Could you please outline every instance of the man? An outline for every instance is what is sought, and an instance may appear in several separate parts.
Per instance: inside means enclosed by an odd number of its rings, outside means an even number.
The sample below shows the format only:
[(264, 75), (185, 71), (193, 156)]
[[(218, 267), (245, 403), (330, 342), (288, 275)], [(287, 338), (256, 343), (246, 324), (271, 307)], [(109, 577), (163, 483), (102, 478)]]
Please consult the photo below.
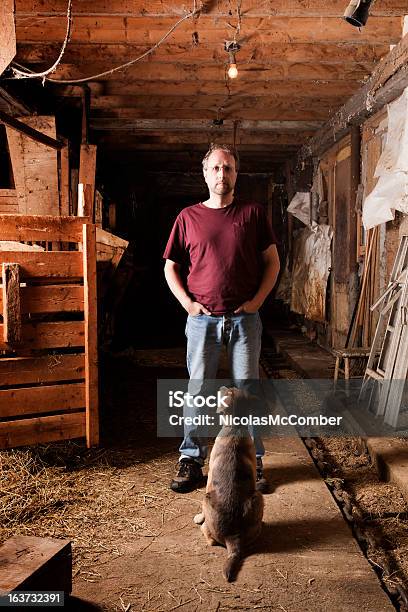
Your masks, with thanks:
[[(216, 378), (221, 348), (226, 345), (232, 378), (241, 387), (243, 381), (258, 380), (262, 327), (258, 310), (275, 285), (280, 267), (274, 236), (262, 205), (239, 202), (233, 197), (240, 159), (235, 149), (227, 145), (211, 145), (203, 160), (203, 175), (209, 190), (209, 198), (205, 201), (183, 209), (176, 219), (163, 256), (166, 260), (165, 275), (169, 288), (188, 313), (186, 329), (187, 343), (187, 364), (190, 380), (203, 381)], [(195, 432), (195, 426), (184, 428), (185, 437), (179, 449), (181, 454), (177, 473), (170, 486), (176, 492), (189, 492), (203, 481), (202, 468), (208, 450)], [(263, 444), (261, 438), (254, 436), (257, 456), (257, 484), (259, 491), (266, 487), (262, 469)], [(185, 278), (183, 269), (188, 270)]]

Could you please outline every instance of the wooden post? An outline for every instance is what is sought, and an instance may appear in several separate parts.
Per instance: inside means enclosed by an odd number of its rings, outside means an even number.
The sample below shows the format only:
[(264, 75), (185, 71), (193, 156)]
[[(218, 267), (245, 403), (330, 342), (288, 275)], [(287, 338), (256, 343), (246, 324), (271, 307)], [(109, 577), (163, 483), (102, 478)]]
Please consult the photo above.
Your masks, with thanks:
[(3, 0), (0, 4), (0, 30), (1, 34), (0, 55), (0, 73), (1, 75), (13, 59), (16, 54), (16, 38), (14, 18), (14, 0)]
[(99, 441), (99, 416), (98, 393), (98, 358), (97, 335), (97, 314), (96, 259), (96, 227), (92, 224), (83, 224), (83, 256), (84, 278), (84, 308), (85, 330), (85, 389), (86, 411), (86, 438), (88, 447), (98, 445)]
[(108, 223), (109, 229), (113, 231), (114, 230), (116, 229), (116, 203), (112, 202), (109, 203), (108, 214)]
[(93, 221), (93, 216), (95, 184), (96, 164), (96, 159), (97, 149), (96, 145), (82, 144), (80, 150), (80, 157), (79, 180), (84, 186), (85, 210), (89, 205), (89, 210), (86, 216), (90, 216)]
[(13, 345), (21, 342), (21, 319), (20, 296), (20, 283), (19, 264), (13, 263), (2, 263), (2, 289), (3, 311), (3, 339), (5, 343)]
[(60, 216), (70, 216), (70, 180), (69, 157), (69, 152), (68, 143), (60, 150)]

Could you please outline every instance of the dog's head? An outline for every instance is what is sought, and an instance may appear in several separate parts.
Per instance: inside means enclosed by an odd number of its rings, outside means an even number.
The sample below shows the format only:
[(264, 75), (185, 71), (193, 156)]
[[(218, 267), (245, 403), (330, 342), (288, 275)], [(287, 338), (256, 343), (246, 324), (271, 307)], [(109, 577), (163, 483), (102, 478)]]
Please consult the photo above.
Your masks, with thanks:
[[(218, 392), (218, 400), (217, 413), (226, 414), (233, 414), (237, 412), (237, 408), (243, 403), (248, 401), (250, 399), (250, 395), (244, 390), (233, 387), (229, 388), (222, 386)], [(246, 408), (246, 413), (248, 410)]]

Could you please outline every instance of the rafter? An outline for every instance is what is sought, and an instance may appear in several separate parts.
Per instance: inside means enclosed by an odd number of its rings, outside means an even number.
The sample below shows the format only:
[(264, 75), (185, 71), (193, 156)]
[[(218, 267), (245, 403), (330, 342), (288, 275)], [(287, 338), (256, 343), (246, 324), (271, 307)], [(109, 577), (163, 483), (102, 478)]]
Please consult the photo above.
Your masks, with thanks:
[[(368, 26), (361, 32), (351, 27), (338, 17), (313, 18), (281, 17), (249, 17), (244, 20), (245, 39), (264, 44), (281, 43), (310, 43), (347, 41), (361, 44), (397, 42), (402, 33), (402, 17), (393, 17), (385, 18), (371, 16)], [(114, 43), (127, 42), (135, 44), (155, 44), (174, 24), (174, 18), (160, 17), (118, 17), (114, 16), (86, 17), (79, 15), (74, 17), (71, 38), (72, 42), (95, 43)], [(228, 19), (202, 16), (196, 20), (187, 20), (171, 35), (172, 44), (176, 43), (187, 44), (192, 42), (192, 35), (196, 33), (197, 45), (221, 42), (231, 36), (231, 29), (228, 25)], [(31, 17), (21, 16), (16, 13), (16, 31), (18, 41), (58, 42), (64, 39), (66, 27), (66, 16)]]
[[(267, 16), (273, 14), (277, 16), (340, 16), (344, 11), (344, 0), (311, 0), (307, 1), (297, 0), (269, 0), (262, 2), (258, 0), (245, 0), (243, 7), (244, 15), (257, 16)], [(93, 0), (91, 5), (85, 2), (77, 2), (74, 6), (74, 14), (103, 14), (107, 13), (126, 16), (132, 15), (165, 16), (180, 14), (182, 8), (188, 8), (193, 3), (187, 1), (181, 4), (179, 0), (168, 0), (164, 3), (160, 0), (151, 0), (147, 3), (143, 0), (115, 0), (114, 6), (110, 0)], [(66, 0), (16, 0), (16, 11), (26, 15), (56, 13), (66, 14)], [(385, 16), (400, 15), (406, 8), (406, 2), (402, 0), (381, 0), (372, 7), (372, 14), (376, 16)], [(231, 4), (229, 0), (219, 0), (215, 3), (203, 0), (203, 12), (212, 15), (216, 14), (231, 18)]]
[[(271, 65), (277, 62), (323, 64), (340, 64), (350, 69), (356, 63), (368, 68), (372, 66), (389, 52), (389, 44), (372, 42), (369, 46), (357, 42), (353, 43), (344, 42), (311, 44), (301, 43), (243, 44), (239, 53), (239, 61), (244, 63), (249, 61), (264, 65)], [(73, 64), (85, 61), (94, 62), (105, 62), (112, 65), (123, 63), (146, 52), (150, 46), (125, 43), (97, 44), (85, 45), (71, 41), (64, 54), (64, 63)], [(223, 41), (194, 47), (191, 42), (183, 45), (168, 43), (158, 48), (154, 54), (154, 63), (184, 63), (191, 64), (197, 62), (206, 64), (225, 63), (226, 55), (223, 46)], [(19, 42), (17, 60), (31, 64), (40, 64), (49, 62), (51, 58), (57, 57), (60, 50), (60, 43), (31, 43)]]

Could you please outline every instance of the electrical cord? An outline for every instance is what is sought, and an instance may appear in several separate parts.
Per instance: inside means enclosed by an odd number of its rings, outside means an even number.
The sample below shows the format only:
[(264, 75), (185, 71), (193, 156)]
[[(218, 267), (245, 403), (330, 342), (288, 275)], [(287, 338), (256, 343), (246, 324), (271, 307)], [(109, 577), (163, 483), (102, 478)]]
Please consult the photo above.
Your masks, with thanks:
[(57, 60), (51, 68), (41, 73), (37, 73), (30, 71), (16, 62), (12, 62), (12, 70), (17, 74), (14, 78), (18, 79), (25, 78), (40, 78), (49, 82), (65, 84), (75, 84), (88, 82), (109, 75), (126, 68), (143, 59), (152, 53), (185, 21), (196, 16), (201, 12), (201, 8), (197, 8), (196, 0), (194, 0), (193, 9), (188, 13), (179, 19), (168, 31), (162, 38), (149, 49), (141, 55), (125, 63), (111, 69), (92, 76), (86, 77), (79, 79), (55, 79), (45, 76), (55, 69), (61, 60), (67, 44), (69, 37), (72, 17), (70, 9), (72, 0), (69, 0), (67, 17), (68, 19), (67, 30), (67, 34), (65, 39), (59, 56)]

